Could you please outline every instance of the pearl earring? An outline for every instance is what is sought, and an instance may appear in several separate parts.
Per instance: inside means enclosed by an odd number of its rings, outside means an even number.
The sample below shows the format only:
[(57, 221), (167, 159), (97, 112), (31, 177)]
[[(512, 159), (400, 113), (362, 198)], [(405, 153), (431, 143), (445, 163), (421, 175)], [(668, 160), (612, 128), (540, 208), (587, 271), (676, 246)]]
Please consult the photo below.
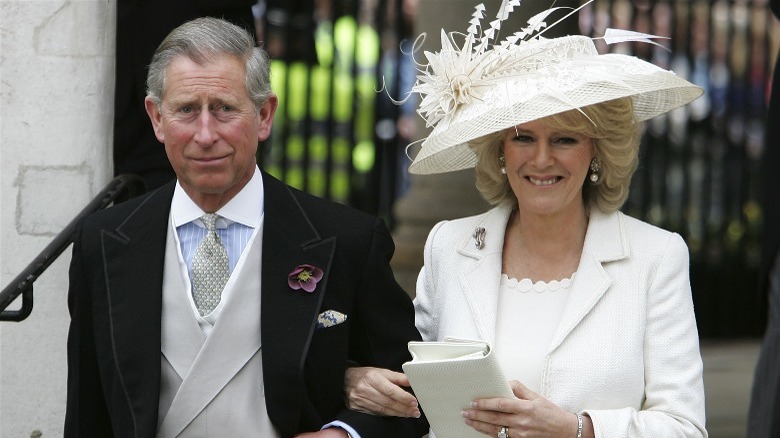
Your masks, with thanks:
[(591, 162), (589, 167), (591, 172), (589, 176), (590, 181), (594, 184), (598, 182), (600, 178), (598, 172), (601, 170), (599, 161), (594, 157)]
[(504, 175), (507, 173), (505, 165), (505, 157), (503, 153), (501, 153), (501, 154), (499, 157), (500, 168), (500, 172)]

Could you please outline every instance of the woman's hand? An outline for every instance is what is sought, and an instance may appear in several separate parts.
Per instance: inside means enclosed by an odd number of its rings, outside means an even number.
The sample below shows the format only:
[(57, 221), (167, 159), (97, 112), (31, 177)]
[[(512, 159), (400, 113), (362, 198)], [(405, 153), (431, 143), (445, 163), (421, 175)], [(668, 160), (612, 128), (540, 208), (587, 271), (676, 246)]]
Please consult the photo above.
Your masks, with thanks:
[(346, 372), (344, 386), (348, 407), (353, 410), (378, 415), (419, 418), (420, 413), (417, 401), (414, 396), (402, 389), (402, 387), (409, 387), (410, 383), (404, 374), (380, 368), (366, 367), (349, 367)]
[[(569, 437), (573, 438), (577, 436), (578, 420), (576, 415), (565, 410), (535, 393), (516, 380), (509, 382), (517, 399), (500, 398), (478, 399), (473, 402), (470, 409), (464, 410), (463, 415), (467, 424), (478, 431), (496, 438), (502, 427), (507, 427), (507, 438), (536, 437)], [(583, 416), (583, 437), (593, 436), (593, 428), (589, 418)]]

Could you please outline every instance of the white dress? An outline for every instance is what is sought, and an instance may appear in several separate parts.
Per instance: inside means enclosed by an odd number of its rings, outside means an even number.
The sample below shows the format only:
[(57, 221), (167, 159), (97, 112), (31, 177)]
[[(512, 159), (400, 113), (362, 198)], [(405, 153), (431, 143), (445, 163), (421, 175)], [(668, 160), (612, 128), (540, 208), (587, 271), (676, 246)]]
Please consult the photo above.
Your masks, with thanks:
[(496, 329), (495, 353), (507, 379), (519, 381), (536, 393), (540, 392), (542, 373), (551, 341), (558, 327), (560, 320), (569, 297), (574, 274), (570, 279), (554, 280), (548, 283), (541, 281), (534, 283), (529, 279), (516, 280), (502, 273), (498, 299)]

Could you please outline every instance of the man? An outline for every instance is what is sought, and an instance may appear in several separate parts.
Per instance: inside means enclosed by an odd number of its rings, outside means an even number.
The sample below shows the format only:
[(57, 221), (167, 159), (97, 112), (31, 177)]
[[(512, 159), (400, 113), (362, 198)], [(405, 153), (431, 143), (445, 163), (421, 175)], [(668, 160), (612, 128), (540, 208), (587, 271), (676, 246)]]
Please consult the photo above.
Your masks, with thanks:
[(382, 221), (292, 189), (257, 169), (255, 157), (258, 142), (268, 138), (278, 100), (269, 87), (268, 59), (244, 30), (217, 18), (200, 18), (174, 29), (156, 51), (149, 69), (145, 105), (158, 140), (162, 142), (178, 180), (148, 194), (88, 217), (75, 235), (70, 275), (69, 306), (72, 318), (68, 344), (68, 391), (65, 436), (125, 436), (129, 437), (250, 436), (395, 437), (424, 435), (425, 421), (378, 417), (347, 410), (344, 400), (344, 373), (348, 363), (397, 369), (408, 359), (407, 341), (420, 338), (414, 327), (411, 300), (395, 282), (388, 263), (394, 246)]
[[(780, 436), (780, 226), (780, 205), (777, 201), (780, 184), (780, 126), (777, 121), (780, 117), (780, 57), (778, 57), (775, 66), (767, 115), (767, 129), (764, 157), (762, 161), (764, 182), (763, 204), (764, 214), (763, 263), (759, 280), (762, 302), (767, 304), (767, 325), (755, 371), (748, 417), (747, 436), (753, 438), (775, 438)], [(770, 6), (775, 17), (780, 18), (780, 0), (771, 0)]]

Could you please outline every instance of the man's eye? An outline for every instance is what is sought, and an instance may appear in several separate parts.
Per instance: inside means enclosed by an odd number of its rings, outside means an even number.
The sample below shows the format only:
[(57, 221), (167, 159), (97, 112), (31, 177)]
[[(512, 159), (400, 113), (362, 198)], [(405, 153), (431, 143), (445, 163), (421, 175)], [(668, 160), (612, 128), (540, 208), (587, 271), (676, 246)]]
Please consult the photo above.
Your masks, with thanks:
[(180, 108), (180, 112), (185, 113), (183, 114), (188, 114), (192, 112), (193, 112), (193, 108), (190, 106), (185, 106)]
[(234, 109), (232, 106), (228, 105), (222, 105), (219, 107), (220, 111), (226, 112), (230, 112), (234, 110)]

